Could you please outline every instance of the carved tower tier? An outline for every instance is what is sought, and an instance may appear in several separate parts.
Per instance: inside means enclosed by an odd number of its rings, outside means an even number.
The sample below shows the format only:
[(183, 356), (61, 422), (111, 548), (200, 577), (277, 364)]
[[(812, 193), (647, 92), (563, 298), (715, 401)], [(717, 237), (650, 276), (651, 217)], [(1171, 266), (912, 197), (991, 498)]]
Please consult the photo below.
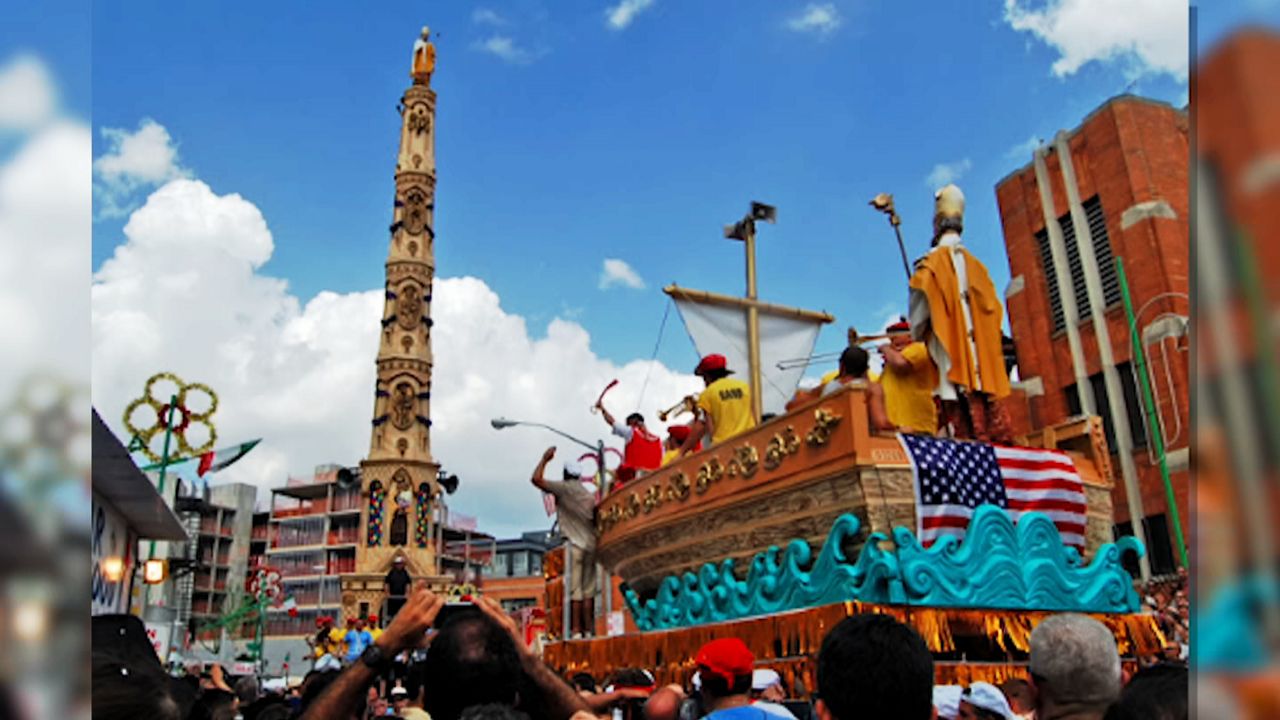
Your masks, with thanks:
[(433, 222), (436, 177), (434, 147), (435, 92), (428, 86), (434, 65), (434, 51), (426, 28), (414, 49), (413, 82), (401, 100), (402, 125), (395, 174), (394, 210), (386, 267), (385, 302), (381, 321), (369, 456), (361, 462), (362, 503), (360, 536), (356, 556), (356, 572), (341, 577), (344, 615), (380, 614), (385, 593), (382, 582), (396, 557), (403, 557), (413, 580), (426, 578), (432, 586), (442, 587), (451, 580), (438, 574), (433, 513), (440, 491), (430, 445), (431, 349), (431, 306), (434, 271)]

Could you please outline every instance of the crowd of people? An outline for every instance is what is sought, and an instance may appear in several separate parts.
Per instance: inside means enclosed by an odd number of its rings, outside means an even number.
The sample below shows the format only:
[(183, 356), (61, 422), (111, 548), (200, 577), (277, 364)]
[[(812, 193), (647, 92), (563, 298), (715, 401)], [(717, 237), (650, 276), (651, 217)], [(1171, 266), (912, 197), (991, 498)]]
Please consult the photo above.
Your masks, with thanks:
[(1143, 611), (1153, 616), (1166, 642), (1159, 657), (1142, 658), (1143, 662), (1149, 664), (1161, 662), (1187, 662), (1189, 654), (1190, 624), (1189, 593), (1186, 570), (1180, 567), (1175, 575), (1151, 579), (1148, 583), (1135, 582), (1135, 588), (1142, 599)]
[[(1101, 622), (1079, 614), (1058, 614), (1045, 619), (1032, 630), (1026, 678), (996, 685), (935, 686), (934, 658), (916, 630), (884, 614), (861, 614), (844, 619), (826, 634), (816, 658), (816, 684), (803, 698), (791, 698), (777, 673), (761, 666), (742, 639), (722, 636), (705, 644), (688, 663), (694, 671), (688, 683), (659, 686), (652, 673), (639, 668), (616, 671), (601, 680), (580, 669), (565, 679), (545, 664), (524, 642), (515, 621), (493, 600), (484, 598), (438, 622), (445, 600), (420, 586), (377, 640), (344, 670), (313, 670), (294, 691), (263, 690), (253, 677), (226, 678), (216, 668), (209, 678), (171, 678), (141, 650), (151, 650), (137, 619), (125, 619), (109, 647), (94, 649), (94, 717), (112, 720), (211, 718), (257, 720), (368, 720), (379, 717), (444, 720), (589, 720), (612, 717), (616, 720), (846, 720), (861, 718), (905, 720), (1011, 720), (1018, 718), (1093, 720), (1188, 718), (1186, 665), (1161, 661), (1124, 678), (1114, 636)], [(407, 656), (413, 660), (401, 668), (394, 667), (394, 658)]]

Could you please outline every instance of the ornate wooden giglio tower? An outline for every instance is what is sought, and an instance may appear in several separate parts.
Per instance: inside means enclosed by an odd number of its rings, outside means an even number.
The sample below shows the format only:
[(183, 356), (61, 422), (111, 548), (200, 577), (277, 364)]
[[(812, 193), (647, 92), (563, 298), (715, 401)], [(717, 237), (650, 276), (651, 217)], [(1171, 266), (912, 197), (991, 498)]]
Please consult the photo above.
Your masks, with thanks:
[(404, 558), (410, 575), (439, 587), (450, 581), (438, 575), (432, 513), (440, 491), (437, 481), (438, 464), (433, 461), (430, 448), (431, 328), (430, 306), (434, 273), (433, 225), (435, 186), (434, 126), (436, 95), (429, 85), (435, 62), (435, 50), (426, 27), (415, 44), (411, 75), (413, 81), (401, 100), (402, 127), (396, 166), (394, 213), (386, 269), (385, 300), (377, 359), (377, 375), (369, 455), (361, 464), (362, 503), (361, 525), (355, 573), (341, 575), (344, 617), (379, 614), (385, 594), (382, 581), (397, 556)]

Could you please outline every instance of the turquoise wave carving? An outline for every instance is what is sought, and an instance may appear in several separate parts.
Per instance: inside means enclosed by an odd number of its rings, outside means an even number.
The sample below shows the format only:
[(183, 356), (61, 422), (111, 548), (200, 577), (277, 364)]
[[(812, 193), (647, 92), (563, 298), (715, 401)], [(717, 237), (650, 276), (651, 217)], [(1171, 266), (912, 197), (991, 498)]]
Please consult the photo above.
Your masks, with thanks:
[(738, 579), (733, 560), (704, 564), (698, 571), (664, 578), (654, 598), (642, 600), (628, 587), (623, 596), (640, 631), (680, 628), (770, 614), (850, 600), (919, 606), (1117, 613), (1138, 611), (1140, 601), (1120, 560), (1126, 550), (1143, 555), (1143, 544), (1130, 536), (1100, 547), (1087, 567), (1076, 550), (1063, 545), (1053, 520), (1039, 513), (1026, 513), (1016, 526), (1004, 510), (990, 505), (977, 508), (963, 542), (946, 537), (926, 550), (905, 527), (893, 530), (894, 552), (881, 549), (884, 533), (871, 534), (853, 563), (842, 551), (843, 542), (857, 534), (860, 522), (848, 513), (837, 518), (816, 560), (808, 543), (793, 539), (782, 552), (776, 545), (754, 556), (744, 579)]

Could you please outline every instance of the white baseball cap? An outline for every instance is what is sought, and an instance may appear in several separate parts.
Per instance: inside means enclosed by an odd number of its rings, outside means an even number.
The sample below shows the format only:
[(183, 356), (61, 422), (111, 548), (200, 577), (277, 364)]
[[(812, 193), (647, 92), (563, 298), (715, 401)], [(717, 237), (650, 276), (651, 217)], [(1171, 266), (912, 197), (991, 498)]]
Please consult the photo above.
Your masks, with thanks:
[(396, 686), (391, 689), (390, 694), (392, 698), (399, 696), (408, 696), (408, 692), (406, 688), (402, 686)]
[(580, 478), (586, 476), (587, 472), (583, 463), (577, 460), (567, 460), (564, 464), (563, 469), (564, 473), (573, 477), (578, 477)]
[(958, 685), (938, 685), (933, 688), (933, 704), (940, 720), (954, 720), (958, 717), (960, 700), (964, 689)]
[(992, 684), (984, 682), (974, 682), (964, 691), (961, 701), (974, 707), (993, 712), (1008, 720), (1013, 720), (1014, 716), (1006, 698), (1001, 690)]
[(758, 692), (763, 691), (772, 686), (781, 684), (781, 679), (779, 675), (776, 671), (769, 669), (757, 669), (753, 671), (752, 680), (752, 690)]

